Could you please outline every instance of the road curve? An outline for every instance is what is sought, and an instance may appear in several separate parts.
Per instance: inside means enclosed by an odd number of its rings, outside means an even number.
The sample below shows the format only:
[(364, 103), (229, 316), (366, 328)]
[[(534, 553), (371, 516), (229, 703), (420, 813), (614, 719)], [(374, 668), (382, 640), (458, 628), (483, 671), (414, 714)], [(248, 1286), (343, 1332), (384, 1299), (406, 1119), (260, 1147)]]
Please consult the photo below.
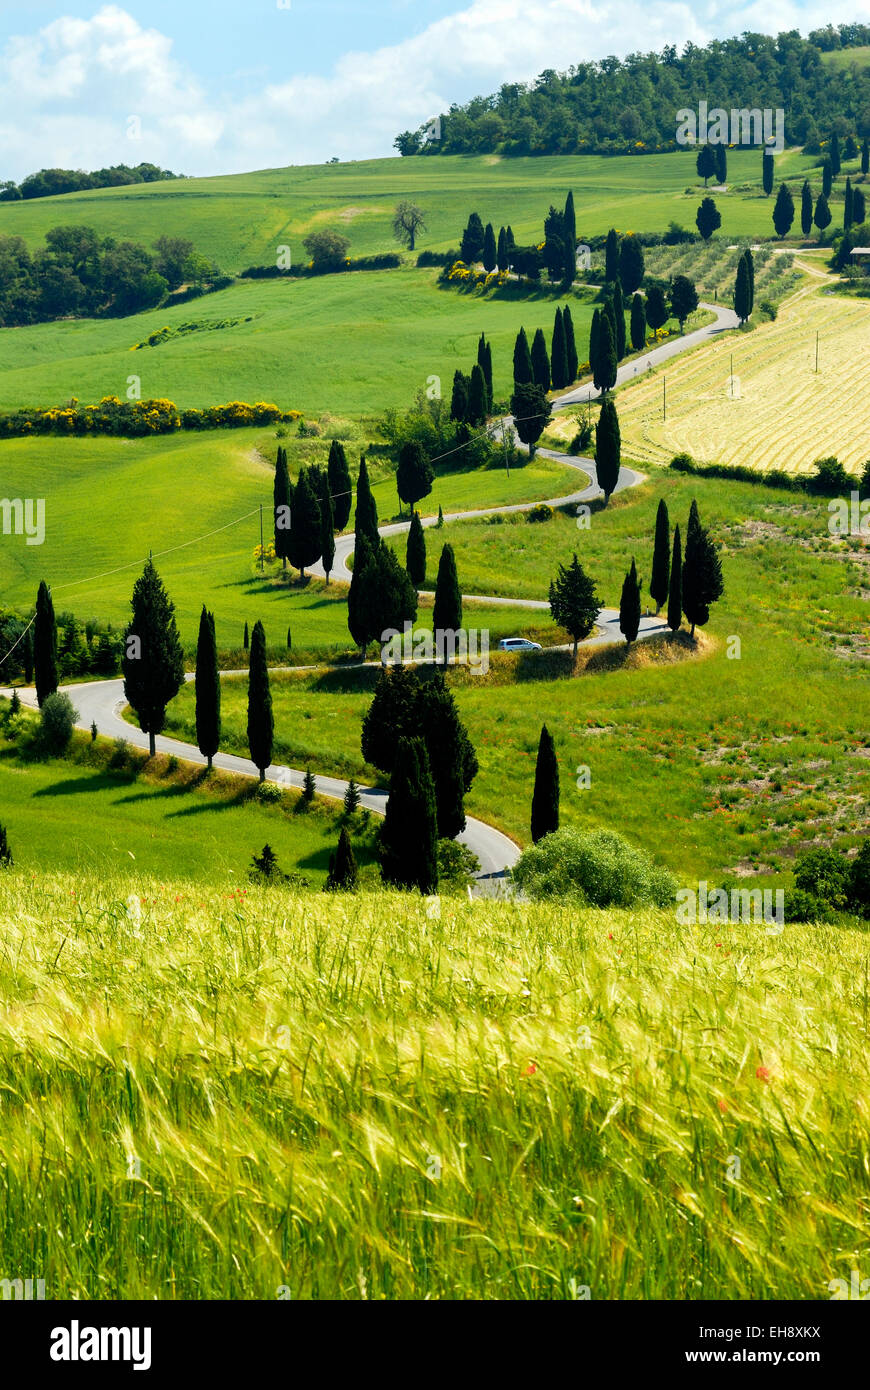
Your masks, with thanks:
[[(95, 725), (100, 736), (120, 738), (141, 749), (148, 750), (148, 736), (120, 716), (125, 703), (122, 678), (63, 687), (77, 710), (77, 728), (88, 730)], [(489, 824), (470, 817), (459, 840), (473, 851), (480, 863), (476, 890), (482, 894), (499, 892), (508, 871), (519, 859), (520, 849), (512, 839)], [(594, 475), (594, 462), (542, 448), (538, 452), (585, 474), (586, 485), (569, 495), (540, 502), (517, 503), (445, 515), (444, 521), (467, 520), (499, 513), (520, 513), (539, 505), (565, 506), (593, 500), (602, 495)], [(652, 350), (646, 360), (650, 368), (738, 325), (737, 315), (721, 306), (701, 304), (716, 315), (716, 322)], [(618, 609), (601, 609), (598, 631), (583, 644), (587, 647), (608, 645), (620, 640)], [(175, 739), (160, 737), (159, 751), (204, 767), (206, 760), (196, 747)], [(354, 550), (354, 535), (338, 537), (332, 574), (348, 582), (351, 577), (348, 561)], [(249, 760), (233, 754), (218, 753), (213, 760), (216, 768), (252, 779), (257, 776)], [(302, 789), (304, 772), (274, 764), (267, 771), (267, 779), (287, 787)], [(544, 600), (465, 595), (466, 599), (499, 605), (549, 610), (549, 604)], [(387, 789), (360, 787), (360, 803), (375, 814), (384, 815), (388, 795)], [(316, 775), (317, 793), (332, 799), (343, 800), (348, 784), (341, 779)], [(594, 399), (600, 394), (591, 385), (577, 388), (553, 401), (556, 409)], [(653, 616), (643, 617), (638, 638), (650, 638), (667, 630), (667, 624)], [(615, 492), (622, 491), (643, 482), (646, 476), (629, 468), (622, 468)], [(629, 363), (618, 370), (617, 386), (628, 384), (637, 375), (640, 364)], [(383, 537), (401, 534), (409, 528), (410, 521), (379, 527)], [(18, 689), (23, 705), (37, 709), (35, 689)], [(437, 516), (422, 518), (424, 528), (437, 525)], [(311, 566), (311, 572), (325, 578), (321, 565)], [(0, 694), (10, 697), (12, 690), (0, 687)]]

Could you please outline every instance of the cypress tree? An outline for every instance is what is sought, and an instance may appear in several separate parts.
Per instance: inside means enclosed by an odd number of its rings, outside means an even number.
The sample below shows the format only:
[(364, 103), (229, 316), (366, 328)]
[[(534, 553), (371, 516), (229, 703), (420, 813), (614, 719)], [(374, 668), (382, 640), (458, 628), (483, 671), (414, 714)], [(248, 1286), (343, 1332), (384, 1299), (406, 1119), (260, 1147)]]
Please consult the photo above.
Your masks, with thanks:
[(703, 626), (708, 622), (710, 605), (721, 597), (724, 591), (720, 560), (717, 549), (705, 528), (701, 525), (696, 501), (693, 500), (690, 511), (682, 576), (682, 599), (683, 611), (691, 626), (691, 636), (694, 637), (696, 625)]
[(616, 335), (615, 340), (615, 345), (618, 362), (625, 357), (626, 347), (626, 331), (624, 307), (624, 299), (621, 280), (618, 274), (612, 283), (612, 297), (613, 311)]
[(249, 638), (249, 629), (247, 620), (244, 625), (243, 640), (243, 648), (245, 651), (249, 650), (250, 643)]
[(470, 379), (460, 370), (455, 370), (451, 401), (451, 420), (462, 423), (468, 419), (469, 407)]
[(379, 837), (379, 847), (382, 877), (385, 883), (411, 890), (415, 889), (426, 895), (434, 893), (438, 885), (437, 843), (437, 826), (434, 788), (425, 745), (421, 739), (401, 738), (398, 743), (396, 761), (386, 813)]
[(635, 561), (633, 557), (631, 568), (624, 581), (621, 595), (619, 615), (620, 629), (629, 646), (637, 638), (640, 622), (641, 612), (640, 586), (637, 574)]
[(555, 318), (552, 342), (551, 367), (552, 385), (555, 390), (563, 389), (570, 384), (566, 341), (562, 310), (557, 308)]
[(847, 176), (845, 188), (844, 201), (844, 231), (848, 231), (852, 225), (853, 215), (853, 191), (850, 177)]
[(715, 147), (716, 179), (718, 185), (725, 185), (727, 181), (727, 151), (724, 143), (718, 143)]
[(414, 510), (408, 535), (406, 554), (406, 569), (409, 577), (417, 590), (424, 584), (426, 575), (426, 543), (424, 529), (418, 512)]
[[(433, 610), (433, 630), (437, 636), (438, 632), (458, 631), (462, 626), (462, 601), (453, 547), (449, 544), (445, 544), (440, 555)], [(447, 666), (447, 645), (445, 641), (444, 665)]]
[(481, 219), (477, 213), (473, 212), (470, 217), (461, 241), (460, 255), (464, 263), (469, 266), (479, 261), (483, 253), (485, 236), (484, 228)]
[(331, 444), (327, 470), (327, 474), (333, 509), (335, 531), (342, 532), (348, 524), (352, 506), (352, 480), (344, 446), (340, 441), (334, 440)]
[(543, 332), (540, 328), (536, 331), (532, 346), (531, 354), (533, 369), (533, 378), (536, 384), (547, 393), (550, 389), (551, 382), (550, 361)]
[(754, 257), (751, 248), (747, 248), (743, 253), (746, 262), (749, 282), (749, 294), (750, 314), (754, 308), (755, 275), (754, 274)]
[(613, 400), (608, 396), (603, 399), (596, 428), (596, 449), (595, 454), (597, 481), (604, 495), (606, 506), (619, 480), (621, 457), (621, 437), (617, 412)]
[(645, 264), (642, 246), (634, 235), (628, 235), (623, 238), (620, 246), (619, 261), (619, 276), (624, 294), (631, 295), (641, 288), (644, 278)]
[(355, 891), (358, 884), (358, 870), (349, 834), (346, 827), (341, 827), (337, 849), (334, 855), (330, 855), (329, 868), (325, 891)]
[(738, 262), (734, 295), (734, 310), (741, 322), (745, 322), (749, 319), (751, 312), (751, 289), (749, 276), (750, 274), (745, 253), (740, 258)]
[(459, 718), (454, 698), (446, 685), (443, 674), (439, 671), (434, 673), (431, 679), (419, 682), (414, 714), (419, 732), (427, 751), (435, 796), (438, 839), (453, 839), (465, 830), (464, 796), (470, 789), (478, 770), (478, 761), (466, 731)]
[(320, 534), (320, 558), (326, 577), (327, 586), (329, 584), (332, 568), (334, 563), (336, 547), (335, 542), (335, 518), (331, 490), (327, 474), (320, 473), (319, 482), (319, 504), (321, 525)]
[(811, 187), (808, 181), (805, 181), (802, 188), (801, 203), (801, 227), (803, 235), (806, 237), (810, 235), (812, 231), (813, 217), (813, 204)]
[(772, 215), (775, 229), (779, 237), (783, 238), (790, 230), (794, 220), (795, 212), (794, 201), (787, 184), (781, 183)]
[(203, 606), (199, 628), (195, 676), (195, 700), (197, 743), (199, 750), (207, 759), (208, 770), (212, 770), (214, 754), (219, 750), (221, 727), (221, 692), (214, 616)]
[(619, 266), (619, 240), (616, 230), (611, 228), (607, 235), (605, 246), (605, 281), (612, 282), (618, 274)]
[(316, 791), (316, 780), (312, 773), (309, 764), (306, 768), (304, 777), (302, 790), (298, 805), (299, 810), (307, 811), (313, 803)]
[(866, 177), (870, 171), (870, 140), (865, 136), (862, 142), (861, 149), (861, 163), (860, 167), (862, 176)]
[(671, 631), (675, 633), (680, 629), (682, 621), (682, 557), (680, 531), (678, 524), (674, 531), (673, 553), (671, 566), (668, 599), (667, 624)]
[(13, 860), (10, 848), (8, 842), (7, 833), (4, 826), (0, 824), (0, 868), (11, 868), (13, 865)]
[(486, 382), (487, 394), (487, 413), (492, 412), (494, 401), (493, 372), (492, 345), (488, 342), (484, 342), (481, 360), (479, 362), (482, 371)]
[(502, 272), (507, 271), (509, 262), (507, 242), (506, 239), (506, 231), (504, 227), (500, 227), (497, 245), (497, 257), (496, 257), (498, 269)]
[(571, 565), (567, 567), (559, 564), (556, 579), (551, 582), (549, 592), (550, 612), (555, 622), (570, 634), (574, 642), (573, 655), (576, 660), (579, 640), (585, 640), (594, 629), (601, 607), (596, 591), (595, 582), (586, 575), (575, 552)]
[(829, 157), (834, 178), (838, 177), (841, 171), (841, 158), (838, 132), (834, 132), (831, 138), (829, 150)]
[(371, 490), (365, 456), (363, 455), (361, 460), (356, 492), (355, 535), (365, 534), (373, 549), (379, 542), (377, 507)]
[(596, 308), (593, 313), (590, 329), (589, 352), (589, 364), (594, 383), (598, 388), (600, 376), (599, 366), (600, 354), (600, 343), (601, 315), (600, 310)]
[[(23, 650), (22, 661), (24, 671), (25, 685), (30, 686), (33, 681), (35, 656), (34, 651), (34, 626), (29, 626), (25, 632), (22, 645)], [(112, 666), (114, 666), (114, 658), (112, 658)]]
[(280, 445), (278, 450), (273, 491), (273, 512), (275, 547), (277, 557), (281, 559), (285, 571), (287, 567), (289, 539), (292, 511), (292, 490), (289, 474), (286, 450)]
[(56, 692), (58, 687), (57, 648), (57, 633), (54, 609), (49, 588), (44, 579), (39, 585), (36, 603), (36, 615), (33, 627), (34, 641), (34, 672), (37, 699), (40, 709), (47, 698)]
[(707, 187), (709, 177), (716, 172), (716, 159), (713, 145), (705, 142), (700, 148), (696, 160), (696, 169), (699, 176), (704, 178), (705, 188)]
[(488, 397), (486, 381), (480, 365), (476, 364), (472, 367), (468, 405), (467, 423), (473, 427), (480, 427), (486, 422), (488, 403)]
[(286, 643), (288, 651), (292, 650), (292, 636), (291, 629), (292, 628), (288, 627), (287, 632)]
[(253, 627), (250, 652), (247, 723), (247, 735), (251, 760), (259, 772), (260, 783), (265, 782), (265, 773), (271, 763), (274, 733), (274, 721), (267, 660), (265, 635), (262, 623), (258, 620)]
[(822, 167), (822, 192), (826, 200), (830, 198), (832, 190), (833, 180), (833, 173), (830, 158), (826, 158), (823, 162)]
[(535, 380), (531, 355), (525, 330), (521, 327), (515, 344), (513, 364), (514, 385), (531, 383)]
[(579, 372), (579, 359), (573, 321), (569, 306), (565, 306), (563, 313), (563, 321), (566, 343), (568, 371), (568, 381), (571, 385), (577, 380)]
[(149, 734), (150, 757), (156, 753), (155, 737), (164, 729), (166, 707), (184, 684), (184, 659), (172, 605), (150, 557), (140, 578), (135, 582), (131, 604), (133, 617), (125, 633), (123, 665), (125, 697), (138, 717), (141, 729)]
[(650, 595), (656, 603), (656, 616), (660, 613), (662, 607), (668, 599), (670, 582), (670, 533), (668, 509), (664, 499), (660, 499), (657, 510), (653, 558), (650, 585)]
[(400, 501), (413, 505), (431, 492), (434, 478), (434, 470), (421, 444), (415, 440), (406, 440), (401, 447), (396, 475), (397, 489)]
[(529, 449), (530, 458), (534, 457), (536, 445), (541, 436), (552, 413), (552, 407), (547, 395), (542, 388), (535, 383), (516, 385), (510, 404), (510, 408), (517, 436)]
[(531, 835), (535, 845), (545, 836), (559, 829), (559, 770), (554, 741), (546, 726), (543, 724), (539, 741), (531, 813)]
[(645, 310), (647, 322), (656, 335), (660, 329), (664, 327), (669, 317), (669, 311), (662, 288), (653, 285), (647, 294)]
[(817, 201), (814, 216), (814, 223), (822, 234), (831, 223), (832, 217), (826, 195), (822, 192)]
[(576, 217), (573, 192), (569, 191), (566, 201), (563, 219), (565, 254), (564, 278), (567, 284), (572, 284), (576, 277), (577, 267), (577, 259), (576, 250), (577, 246)]
[(497, 249), (494, 231), (492, 224), (488, 223), (485, 228), (484, 241), (482, 256), (484, 267), (488, 273), (492, 273), (496, 269), (497, 263)]
[(322, 552), (322, 519), (320, 505), (307, 469), (301, 469), (293, 495), (291, 523), (287, 548), (289, 562), (300, 571), (300, 577), (305, 578), (305, 568), (319, 559)]
[[(348, 597), (348, 626), (350, 634), (360, 650), (361, 659), (365, 659), (368, 646), (380, 632), (374, 610), (373, 588), (377, 580), (377, 564), (375, 552), (365, 532), (361, 531), (356, 536), (353, 568)], [(378, 538), (377, 546), (382, 544)]]
[(766, 150), (763, 151), (762, 166), (762, 181), (764, 194), (768, 196), (772, 193), (774, 178), (774, 162), (773, 155)]
[(863, 225), (866, 219), (866, 210), (865, 197), (862, 189), (856, 186), (853, 190), (852, 213), (852, 217), (853, 225), (858, 226)]
[(397, 744), (400, 737), (420, 737), (419, 702), (421, 680), (417, 670), (412, 666), (397, 665), (382, 668), (378, 675), (374, 695), (362, 723), (361, 751), (366, 762), (387, 773), (391, 773), (395, 766)]
[(642, 351), (646, 344), (646, 316), (643, 297), (638, 293), (633, 296), (630, 323), (630, 333), (632, 349), (637, 352)]
[(352, 777), (347, 786), (343, 801), (344, 814), (349, 817), (353, 815), (358, 810), (361, 798), (359, 788)]
[(597, 345), (594, 384), (605, 393), (611, 390), (616, 383), (618, 370), (616, 350), (612, 325), (612, 308), (610, 312), (605, 312), (600, 315)]

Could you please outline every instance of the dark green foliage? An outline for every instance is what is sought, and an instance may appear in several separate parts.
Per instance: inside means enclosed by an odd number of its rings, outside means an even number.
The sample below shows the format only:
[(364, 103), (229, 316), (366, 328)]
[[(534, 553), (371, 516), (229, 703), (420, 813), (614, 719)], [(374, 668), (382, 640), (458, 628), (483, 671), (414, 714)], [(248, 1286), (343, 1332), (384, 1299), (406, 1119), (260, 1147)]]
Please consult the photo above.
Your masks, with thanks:
[(498, 234), (497, 251), (497, 267), (501, 272), (505, 272), (508, 267), (509, 259), (505, 228), (501, 227)]
[(385, 883), (425, 894), (434, 894), (438, 885), (436, 808), (434, 789), (425, 745), (421, 739), (403, 738), (398, 741), (395, 767), (384, 822), (379, 835), (379, 847), (382, 877)]
[[(22, 667), (26, 686), (30, 686), (34, 678), (35, 662), (34, 639), (34, 626), (29, 626), (25, 632), (22, 644)], [(112, 673), (115, 665), (113, 658), (112, 665)], [(107, 670), (104, 674), (110, 674)]]
[(830, 224), (832, 220), (832, 216), (826, 196), (824, 192), (820, 194), (816, 204), (814, 215), (814, 222), (819, 231), (823, 233)]
[(533, 382), (517, 384), (511, 399), (510, 408), (514, 421), (516, 432), (520, 440), (529, 447), (530, 457), (534, 457), (535, 447), (552, 413), (552, 407), (547, 395), (540, 386)]
[(616, 278), (619, 272), (619, 239), (616, 230), (612, 228), (608, 231), (605, 244), (605, 281), (610, 282)]
[[(439, 563), (433, 611), (433, 629), (435, 633), (459, 630), (462, 626), (462, 600), (453, 548), (450, 544), (445, 544), (442, 549)], [(445, 666), (447, 663), (447, 654), (445, 650)]]
[(656, 615), (660, 612), (669, 595), (671, 550), (670, 549), (670, 533), (668, 509), (664, 499), (660, 499), (657, 510), (653, 558), (650, 585), (650, 595), (656, 603)]
[(122, 663), (125, 696), (137, 716), (141, 729), (149, 734), (150, 756), (156, 755), (155, 736), (164, 729), (166, 707), (179, 691), (184, 681), (184, 659), (172, 605), (150, 557), (135, 584), (131, 601), (132, 619), (125, 633), (125, 651)]
[(643, 283), (645, 268), (644, 254), (641, 244), (634, 235), (626, 235), (621, 241), (619, 253), (619, 277), (624, 294), (629, 295), (633, 294), (640, 289)]
[(862, 142), (861, 149), (861, 173), (865, 178), (870, 170), (870, 140), (865, 136)]
[(49, 587), (45, 581), (40, 581), (36, 604), (36, 615), (33, 628), (34, 640), (34, 670), (37, 698), (40, 708), (46, 699), (57, 690), (58, 684), (57, 657), (57, 636), (55, 615)]
[(394, 552), (385, 546), (379, 538), (374, 547), (362, 533), (357, 540), (352, 578), (348, 599), (348, 627), (363, 656), (371, 642), (387, 640), (382, 635), (389, 630), (402, 631), (405, 621), (414, 622), (417, 612), (417, 592)]
[(324, 570), (328, 585), (335, 557), (335, 517), (329, 481), (327, 472), (319, 471), (318, 478), (318, 499), (320, 515), (320, 560)]
[(802, 233), (805, 237), (810, 235), (812, 231), (813, 219), (813, 204), (811, 187), (808, 181), (805, 181), (802, 187), (801, 202), (801, 227)]
[(586, 639), (594, 629), (601, 606), (596, 590), (595, 583), (584, 571), (575, 552), (570, 566), (559, 565), (556, 579), (551, 582), (549, 592), (550, 611), (554, 620), (570, 634), (574, 642), (573, 654), (576, 659), (578, 642)]
[(841, 171), (841, 159), (839, 137), (835, 130), (831, 137), (829, 149), (829, 156), (832, 172), (834, 178), (838, 177)]
[(92, 721), (91, 729), (90, 730), (92, 743), (95, 743), (98, 736), (98, 731), (96, 723)]
[(691, 634), (694, 638), (696, 626), (703, 626), (708, 622), (710, 606), (722, 596), (724, 589), (720, 558), (716, 547), (706, 529), (701, 526), (696, 501), (691, 505), (682, 575), (682, 599), (683, 611), (691, 627)]
[(696, 168), (699, 177), (703, 178), (706, 186), (709, 178), (716, 173), (716, 160), (713, 146), (708, 143), (703, 143), (700, 148), (696, 160)]
[(681, 331), (683, 331), (687, 317), (698, 308), (698, 297), (695, 284), (685, 276), (679, 275), (674, 278), (671, 288), (670, 297), (672, 314), (679, 322)]
[(358, 884), (358, 869), (347, 827), (342, 827), (336, 852), (330, 856), (329, 869), (325, 891), (354, 891)]
[(347, 786), (343, 801), (344, 814), (349, 817), (354, 815), (359, 808), (360, 804), (360, 791), (358, 786), (352, 777)]
[(866, 222), (866, 204), (864, 192), (856, 186), (853, 191), (852, 210), (852, 227), (861, 226)]
[(794, 871), (795, 887), (836, 910), (841, 910), (847, 905), (850, 871), (849, 861), (840, 853), (832, 849), (819, 847), (811, 850), (797, 858)]
[(619, 615), (620, 629), (628, 645), (636, 640), (640, 623), (641, 611), (640, 587), (634, 557), (631, 568), (624, 581), (621, 595)]
[(682, 621), (682, 556), (680, 530), (678, 524), (675, 528), (669, 587), (667, 617), (667, 624), (672, 632), (676, 632), (680, 629)]
[(825, 158), (822, 165), (822, 192), (826, 200), (830, 199), (832, 191), (833, 181), (833, 172), (830, 158)]
[(606, 505), (617, 485), (619, 479), (621, 460), (621, 437), (617, 411), (612, 398), (606, 397), (602, 403), (596, 428), (596, 448), (595, 453), (597, 481), (604, 495)]
[(408, 535), (406, 554), (406, 570), (415, 588), (419, 589), (425, 581), (427, 556), (426, 547), (425, 532), (418, 512), (414, 511)]
[(297, 810), (303, 812), (308, 810), (314, 802), (316, 791), (316, 780), (311, 771), (310, 766), (307, 766), (303, 782), (303, 786), (297, 806)]
[(620, 277), (618, 275), (612, 283), (610, 300), (612, 308), (612, 321), (615, 332), (614, 344), (618, 362), (624, 358), (626, 350), (626, 332), (623, 291)]
[(565, 306), (563, 313), (563, 322), (565, 334), (568, 369), (568, 381), (570, 385), (577, 380), (579, 372), (579, 358), (576, 344), (575, 331), (572, 317), (569, 306)]
[(247, 620), (244, 625), (243, 638), (243, 649), (247, 651), (250, 645), (249, 630)]
[(533, 372), (533, 378), (536, 384), (545, 392), (549, 392), (551, 382), (550, 363), (543, 331), (539, 328), (536, 332), (532, 346), (531, 353)]
[(552, 386), (554, 390), (561, 390), (568, 386), (572, 379), (569, 375), (568, 365), (567, 348), (562, 310), (557, 307), (552, 340), (551, 371)]
[(207, 758), (208, 769), (212, 768), (214, 754), (218, 751), (221, 731), (221, 690), (216, 641), (214, 616), (203, 607), (200, 620), (197, 649), (195, 679), (195, 712), (198, 750)]
[(256, 621), (253, 630), (250, 649), (247, 724), (247, 735), (251, 760), (259, 772), (260, 783), (264, 782), (266, 769), (271, 765), (274, 734), (274, 721), (266, 649), (266, 641), (262, 622)]
[(847, 176), (844, 195), (844, 230), (848, 231), (852, 224), (853, 220), (853, 190), (850, 178)]
[(454, 376), (451, 403), (451, 420), (459, 422), (467, 421), (469, 413), (470, 378), (460, 370), (456, 369)]
[(773, 212), (773, 223), (778, 236), (782, 238), (786, 236), (790, 230), (794, 220), (795, 212), (794, 200), (788, 186), (783, 182), (779, 189)]
[(418, 708), (420, 680), (413, 666), (396, 665), (382, 669), (379, 674), (374, 696), (363, 720), (361, 749), (365, 761), (385, 772), (391, 772), (394, 766), (398, 738), (422, 736)]
[(652, 286), (649, 291), (646, 301), (646, 317), (648, 325), (656, 332), (665, 326), (670, 315), (664, 294), (661, 288), (657, 286)]
[(513, 361), (513, 374), (515, 385), (531, 383), (535, 380), (531, 355), (525, 330), (521, 327), (516, 340)]
[(535, 845), (545, 836), (559, 830), (559, 771), (554, 741), (545, 724), (540, 734), (531, 811), (531, 836)]
[(497, 249), (494, 231), (492, 224), (488, 223), (485, 228), (484, 241), (482, 256), (483, 264), (486, 271), (491, 273), (496, 269), (497, 261)]
[(852, 479), (836, 456), (829, 456), (814, 461), (814, 475), (808, 480), (808, 491), (825, 496), (840, 496), (849, 491), (852, 484)]
[(708, 242), (714, 231), (721, 227), (721, 215), (717, 208), (714, 200), (706, 196), (702, 201), (696, 213), (696, 224), (703, 239)]
[(765, 195), (769, 196), (772, 192), (774, 177), (774, 159), (772, 154), (765, 150), (762, 157), (762, 184)]
[(286, 639), (287, 650), (289, 651), (292, 650), (292, 634), (291, 629), (292, 628), (288, 627)]
[(590, 328), (590, 335), (588, 356), (593, 383), (598, 384), (601, 332), (601, 311), (596, 308), (593, 312)]
[(727, 181), (727, 153), (726, 146), (720, 142), (715, 147), (715, 163), (716, 167), (715, 172), (717, 183), (720, 185), (725, 185)]
[(466, 422), (474, 428), (478, 428), (485, 424), (488, 407), (488, 394), (485, 377), (480, 364), (475, 364), (471, 372)]
[(289, 540), (292, 510), (292, 489), (289, 474), (286, 449), (279, 445), (277, 453), (276, 469), (273, 490), (273, 518), (276, 555), (282, 560), (285, 570), (289, 553)]
[(396, 475), (397, 489), (400, 500), (412, 506), (431, 492), (434, 478), (434, 470), (422, 446), (417, 441), (407, 441), (401, 447)]
[(77, 712), (66, 694), (56, 692), (46, 697), (40, 711), (40, 742), (44, 751), (51, 756), (60, 756), (65, 752), (72, 738)]
[(340, 441), (335, 440), (331, 442), (327, 471), (329, 490), (331, 495), (334, 517), (334, 530), (340, 533), (345, 529), (349, 521), (352, 505), (352, 480), (344, 446)]
[(565, 269), (567, 254), (563, 213), (551, 206), (545, 220), (545, 243), (543, 253), (544, 262), (547, 267), (549, 278), (554, 281), (565, 278)]
[(865, 839), (859, 848), (857, 855), (851, 864), (848, 887), (848, 904), (851, 910), (866, 918), (870, 916), (870, 839)]
[(564, 281), (571, 285), (576, 277), (576, 251), (577, 243), (575, 206), (573, 192), (569, 191), (567, 196), (563, 219), (564, 265)]
[(249, 872), (249, 879), (253, 882), (284, 883), (287, 877), (279, 868), (277, 856), (271, 846), (267, 842), (259, 855), (254, 854)]
[(618, 366), (616, 345), (613, 325), (614, 319), (611, 301), (608, 299), (605, 308), (608, 312), (599, 313), (598, 326), (595, 347), (595, 360), (593, 370), (593, 382), (598, 389), (604, 392), (610, 391), (616, 385)]
[(749, 265), (746, 258), (751, 252), (742, 254), (738, 262), (734, 295), (734, 309), (741, 322), (746, 322), (750, 317), (752, 310), (752, 290)]
[(13, 867), (13, 859), (9, 845), (6, 828), (0, 823), (0, 868), (9, 868)]
[(487, 399), (486, 404), (486, 414), (491, 411), (493, 404), (493, 366), (491, 345), (486, 340), (485, 335), (481, 334), (478, 345), (478, 363), (483, 373), (486, 384)]
[(300, 575), (304, 577), (306, 567), (316, 562), (322, 554), (322, 515), (315, 487), (310, 477), (310, 470), (302, 468), (293, 494), (291, 524), (287, 548), (288, 559), (292, 565), (300, 570)]
[(485, 234), (483, 224), (478, 214), (473, 212), (470, 217), (461, 241), (460, 252), (462, 261), (469, 266), (481, 260), (484, 248)]
[(365, 455), (361, 459), (356, 493), (355, 534), (357, 538), (364, 534), (374, 548), (379, 541), (377, 507), (371, 489)]
[(642, 351), (646, 344), (646, 315), (643, 297), (638, 293), (633, 296), (630, 320), (630, 334), (631, 344), (634, 351)]

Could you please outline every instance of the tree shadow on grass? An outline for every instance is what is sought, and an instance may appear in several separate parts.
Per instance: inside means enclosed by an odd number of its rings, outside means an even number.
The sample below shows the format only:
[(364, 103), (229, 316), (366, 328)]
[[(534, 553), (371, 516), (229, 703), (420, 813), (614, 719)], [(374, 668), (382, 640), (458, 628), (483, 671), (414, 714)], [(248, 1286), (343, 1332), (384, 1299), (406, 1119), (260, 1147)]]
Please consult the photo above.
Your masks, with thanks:
[(118, 790), (119, 783), (128, 784), (136, 778), (122, 771), (111, 772), (107, 771), (89, 776), (69, 778), (61, 782), (55, 782), (48, 786), (40, 788), (32, 793), (33, 797), (51, 797), (72, 795), (109, 790)]

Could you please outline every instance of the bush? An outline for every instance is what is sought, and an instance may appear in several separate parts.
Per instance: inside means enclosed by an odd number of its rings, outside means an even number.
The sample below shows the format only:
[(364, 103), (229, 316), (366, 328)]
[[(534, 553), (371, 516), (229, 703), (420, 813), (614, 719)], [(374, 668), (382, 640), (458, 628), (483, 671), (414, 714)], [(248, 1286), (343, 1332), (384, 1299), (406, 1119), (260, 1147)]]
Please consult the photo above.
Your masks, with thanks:
[(584, 832), (566, 828), (544, 837), (538, 844), (526, 850), (511, 873), (511, 880), (533, 900), (564, 897), (597, 907), (630, 907), (644, 905), (669, 906), (675, 901), (676, 882), (669, 872), (655, 864), (650, 856), (627, 842), (614, 832), (603, 830)]
[(769, 321), (776, 321), (778, 311), (775, 304), (768, 300), (761, 300), (759, 306), (759, 310), (761, 317)]
[(830, 907), (813, 894), (802, 889), (796, 888), (785, 891), (785, 919), (790, 923), (822, 922), (831, 920), (834, 915)]
[(553, 519), (554, 513), (552, 506), (543, 503), (537, 505), (527, 513), (527, 521), (531, 523), (538, 523), (547, 522)]
[(811, 478), (809, 484), (810, 490), (828, 496), (838, 496), (849, 492), (853, 482), (835, 455), (814, 461), (815, 477)]
[(797, 858), (794, 874), (796, 888), (836, 910), (841, 910), (846, 906), (850, 874), (850, 864), (842, 854), (829, 848), (816, 848)]
[(692, 456), (687, 453), (679, 453), (671, 460), (670, 467), (676, 471), (691, 473), (696, 472), (696, 466)]
[(870, 917), (870, 839), (865, 839), (859, 849), (857, 856), (850, 865), (848, 888), (848, 905), (851, 910), (864, 917)]
[(454, 840), (444, 838), (438, 841), (437, 854), (439, 884), (442, 889), (452, 887), (465, 889), (471, 880), (480, 870), (480, 861), (469, 847)]
[(45, 752), (56, 756), (62, 754), (69, 745), (75, 725), (77, 713), (67, 695), (56, 693), (47, 697), (40, 711), (40, 740)]

